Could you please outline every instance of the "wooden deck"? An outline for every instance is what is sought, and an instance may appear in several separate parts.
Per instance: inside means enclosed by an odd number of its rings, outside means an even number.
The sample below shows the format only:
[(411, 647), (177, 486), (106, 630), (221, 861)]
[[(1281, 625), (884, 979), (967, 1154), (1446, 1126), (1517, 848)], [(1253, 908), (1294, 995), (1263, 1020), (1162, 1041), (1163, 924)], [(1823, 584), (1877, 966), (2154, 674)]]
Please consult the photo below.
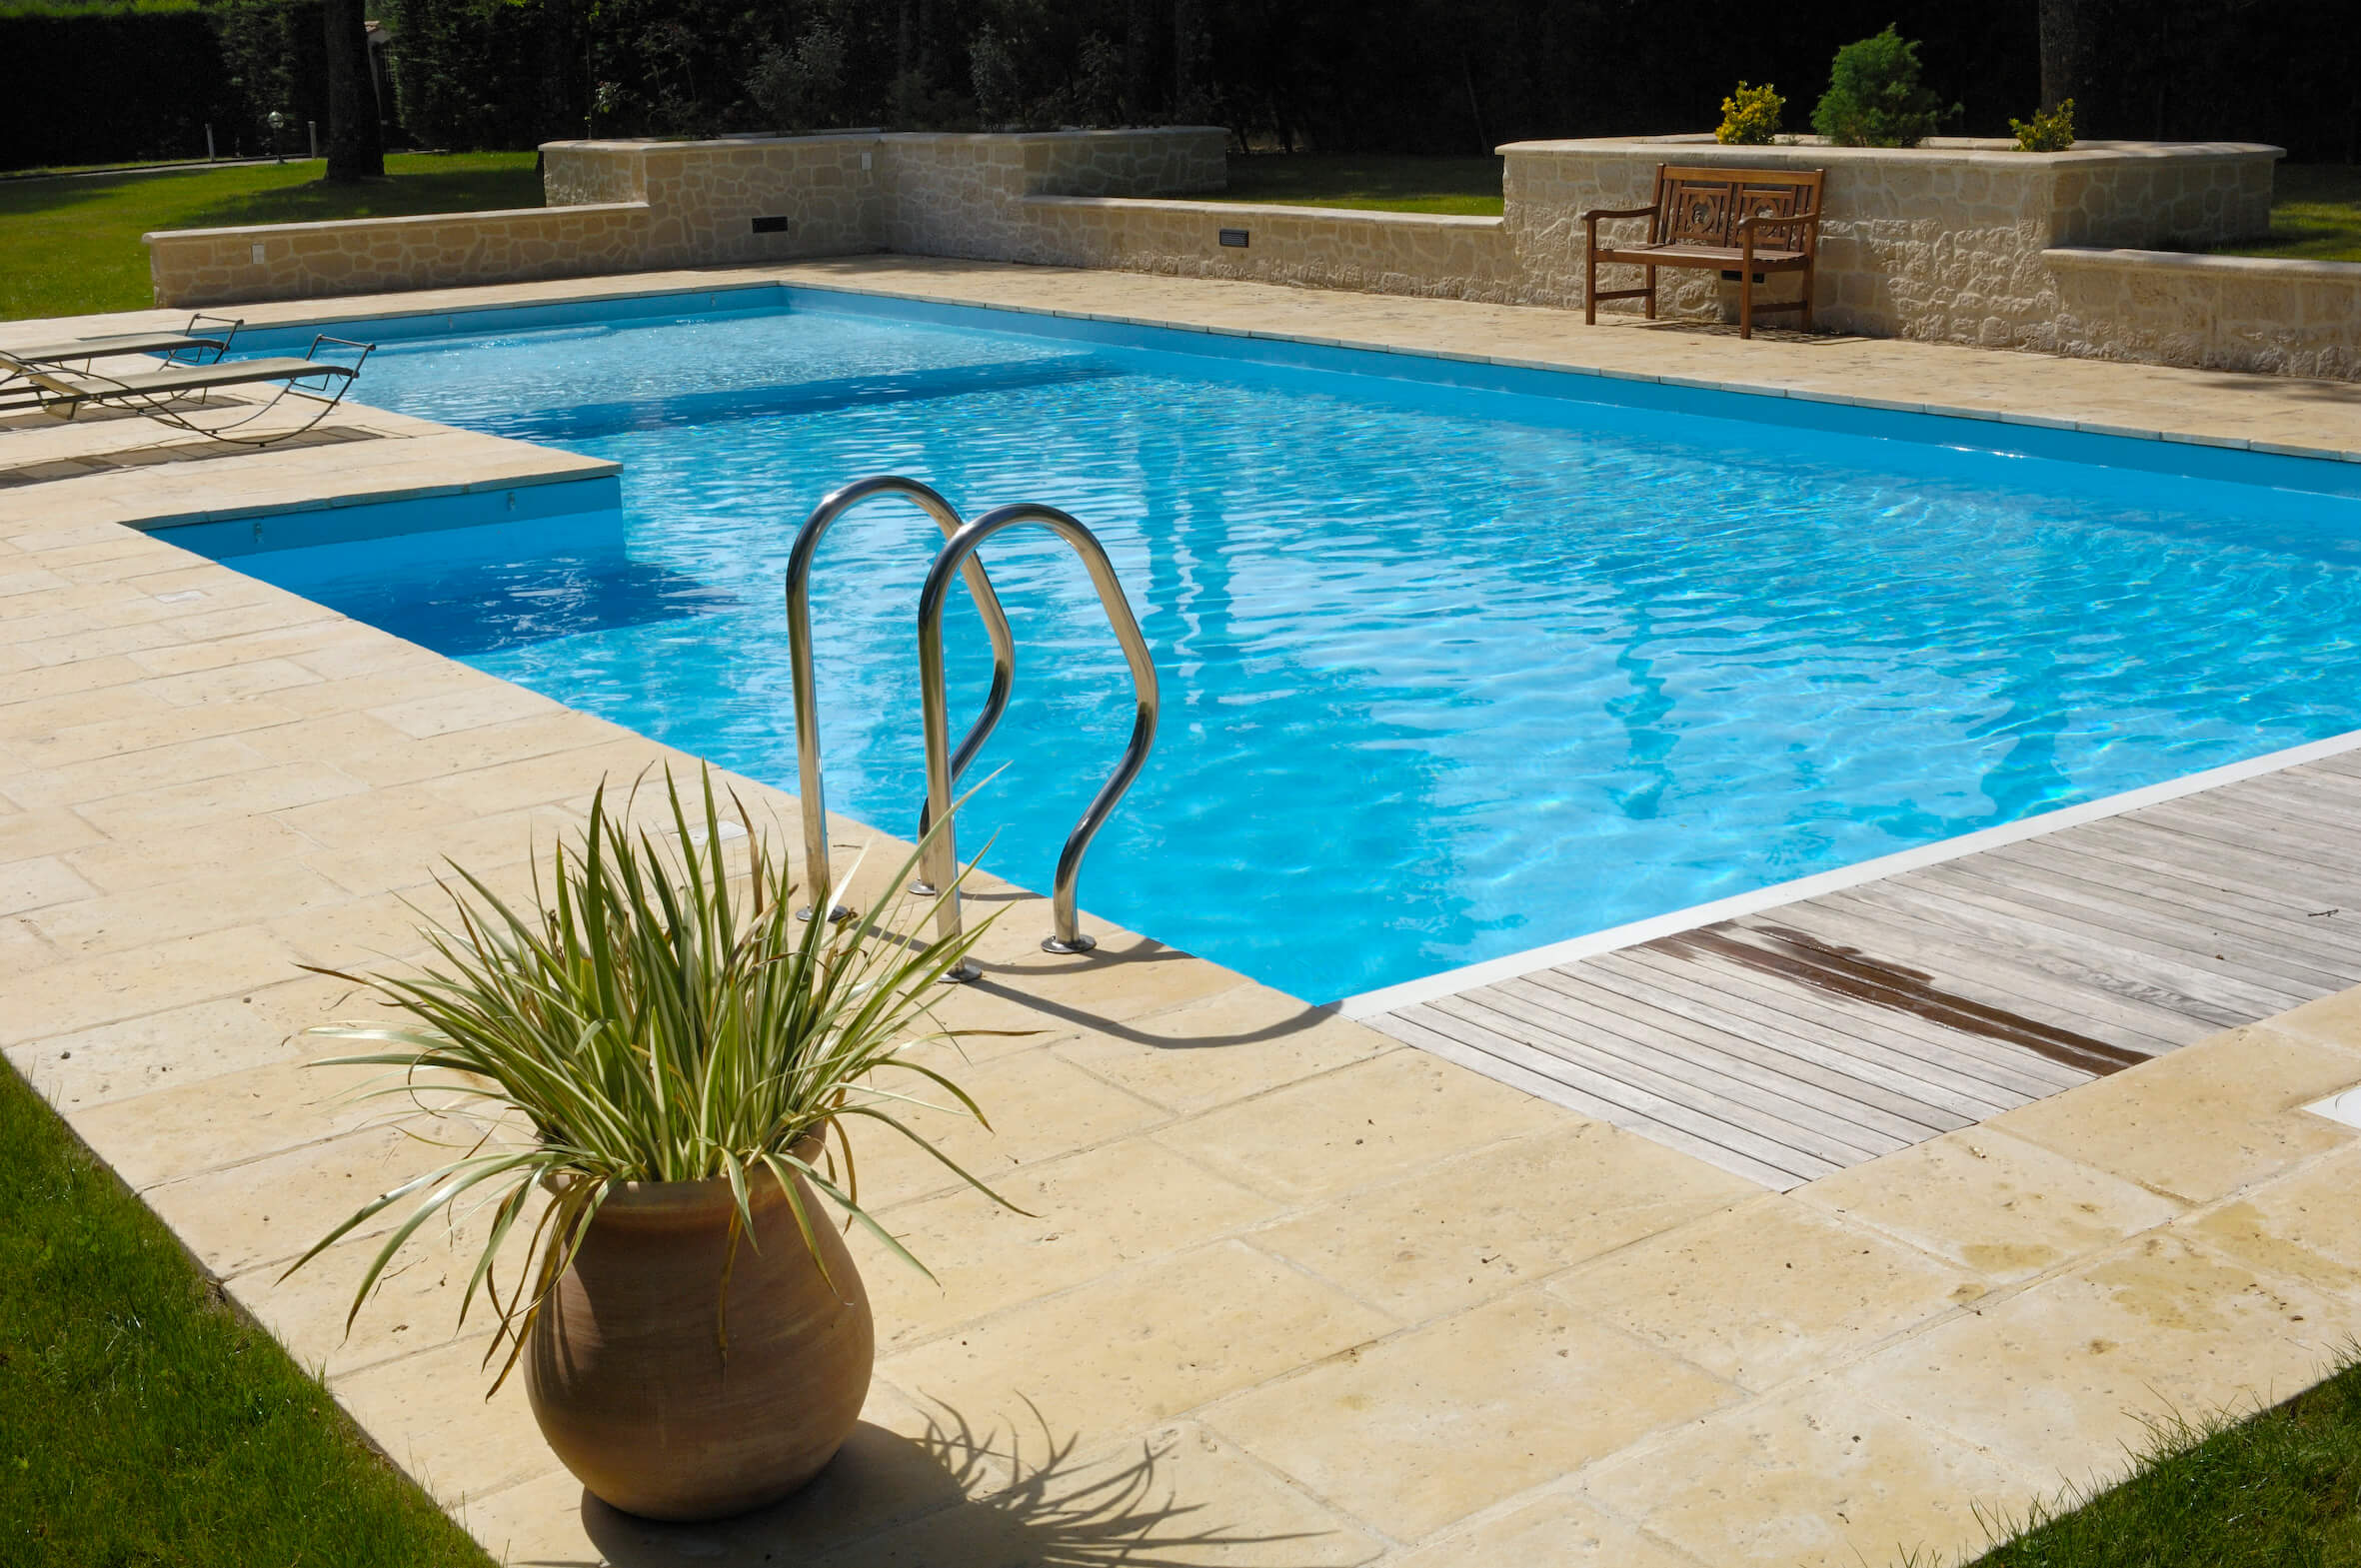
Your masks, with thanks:
[(1400, 1039), (1782, 1190), (2205, 1037), (2361, 983), (2361, 752), (2350, 752), (1855, 886), (1377, 1014), (1365, 1021)]

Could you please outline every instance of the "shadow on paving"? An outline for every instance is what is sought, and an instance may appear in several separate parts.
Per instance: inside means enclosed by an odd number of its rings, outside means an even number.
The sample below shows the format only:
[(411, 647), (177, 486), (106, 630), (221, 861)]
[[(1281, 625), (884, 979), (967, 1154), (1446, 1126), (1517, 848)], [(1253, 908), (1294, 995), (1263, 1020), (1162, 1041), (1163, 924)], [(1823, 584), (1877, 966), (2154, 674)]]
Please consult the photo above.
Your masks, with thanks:
[[(1279, 1548), (1275, 1561), (1287, 1561), (1286, 1542), (1302, 1541), (1309, 1561), (1316, 1534), (1253, 1534), (1223, 1525), (1204, 1503), (1181, 1500), (1167, 1464), (1172, 1449), (1144, 1441), (1137, 1452), (1077, 1460), (1078, 1434), (1059, 1439), (1037, 1409), (1031, 1415), (1039, 1433), (1014, 1426), (979, 1431), (959, 1412), (943, 1405), (916, 1439), (864, 1422), (820, 1478), (799, 1495), (773, 1508), (710, 1524), (671, 1525), (625, 1515), (583, 1492), (580, 1521), (601, 1562), (620, 1568), (669, 1568), (686, 1560), (721, 1565), (805, 1562), (843, 1568), (905, 1564), (942, 1568), (994, 1568), (1020, 1564), (1059, 1568), (1121, 1563), (1130, 1568), (1180, 1568), (1222, 1559), (1239, 1547)], [(516, 1568), (588, 1568), (588, 1560), (519, 1557)], [(874, 1522), (845, 1541), (848, 1516)]]

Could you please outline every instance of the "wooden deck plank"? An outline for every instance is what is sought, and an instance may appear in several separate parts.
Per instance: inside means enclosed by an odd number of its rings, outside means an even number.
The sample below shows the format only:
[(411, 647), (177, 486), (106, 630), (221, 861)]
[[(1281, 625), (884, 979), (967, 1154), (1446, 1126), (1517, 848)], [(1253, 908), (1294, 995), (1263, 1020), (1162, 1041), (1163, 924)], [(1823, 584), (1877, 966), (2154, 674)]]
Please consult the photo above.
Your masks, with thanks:
[(1966, 894), (2006, 898), (2014, 905), (2042, 910), (2053, 917), (2079, 921), (2142, 943), (2161, 942), (2172, 952), (2200, 962), (2209, 953), (2232, 972), (2303, 998), (2359, 982), (2361, 978), (2310, 951), (2291, 951), (2291, 932), (2254, 926), (2223, 916), (2209, 925), (2190, 912), (2147, 898), (2135, 884), (2105, 888), (1998, 860), (1935, 867), (1922, 874), (1924, 881)]
[(2223, 956), (2219, 941), (2198, 937), (2195, 946), (2168, 940), (2162, 922), (2142, 920), (2129, 903), (2117, 905), (2106, 920), (2094, 919), (2087, 910), (2046, 905), (2037, 891), (1989, 883), (1960, 870), (1935, 866), (1869, 889), (1936, 912), (1968, 929), (2004, 930), (2026, 941), (2036, 937), (2066, 960), (2119, 980), (2126, 994), (2172, 997), (2213, 1008), (2233, 1020), (2258, 1007), (2270, 1012), (2285, 1010), (2334, 980), (2332, 975), (2312, 974), (2307, 984), (2265, 971), (2248, 970)]
[(1894, 1138), (1899, 1147), (1946, 1128), (1934, 1123), (1930, 1108), (1740, 1033), (1699, 1026), (1577, 974), (1542, 973), (1485, 986), (1481, 996), (1511, 995), (1544, 1011), (1592, 1021), (1601, 1032), (1690, 1062), (1718, 1076), (1747, 1084), (1827, 1116), (1832, 1135), (1849, 1136), (1848, 1130)]
[[(2155, 826), (2118, 819), (2086, 824), (2063, 841), (2075, 852), (2130, 865), (2156, 874), (2203, 880), (2263, 911), (2275, 909), (2305, 915), (2320, 907), (2361, 904), (2361, 876), (2347, 877), (2280, 853), (2236, 849)], [(2038, 839), (2007, 847), (2012, 850), (2033, 850), (2051, 840)]]
[(2361, 926), (2342, 927), (2321, 908), (2306, 909), (2297, 904), (2268, 905), (2214, 879), (2196, 873), (2176, 877), (2128, 858), (2103, 854), (2085, 837), (2070, 843), (2041, 840), (2003, 846), (1973, 867), (1982, 875), (1986, 866), (2005, 866), (2011, 879), (2030, 873), (2044, 879), (2044, 885), (2069, 886), (2096, 901), (2122, 896), (2165, 911), (2202, 929), (2210, 922), (2235, 939), (2277, 942), (2283, 951), (2330, 972), (2352, 972), (2361, 967)]
[(2039, 1022), (2087, 1034), (2144, 1054), (2157, 1054), (2215, 1032), (2213, 1027), (2182, 1014), (2060, 976), (2044, 965), (2045, 954), (2004, 955), (1983, 942), (1871, 905), (1854, 904), (1843, 893), (1780, 908), (1738, 922), (1751, 928), (1796, 927), (1830, 942), (1845, 944), (1935, 976), (1943, 988), (1977, 1002), (2023, 1015)]
[(1755, 1025), (1734, 1013), (1656, 983), (1648, 976), (1594, 961), (1564, 969), (1542, 970), (1526, 978), (1531, 984), (1557, 991), (1576, 1001), (1594, 999), (1598, 1005), (1681, 1034), (1704, 1046), (1744, 1054), (1769, 1070), (1806, 1081), (1880, 1116), (1872, 1123), (1901, 1135), (1946, 1130), (1972, 1119), (1927, 1097), (1941, 1091), (1934, 1085), (1887, 1068), (1871, 1057), (1853, 1057), (1827, 1043)]
[(1707, 1114), (1714, 1119), (1840, 1167), (1908, 1144), (1903, 1140), (1840, 1124), (1804, 1105), (1666, 1051), (1648, 1049), (1618, 1032), (1548, 1014), (1521, 999), (1486, 987), (1429, 1003), (1433, 1011), (1574, 1063), (1595, 1074)]
[(1398, 1009), (1371, 1023), (1391, 1034), (1774, 1187), (1784, 1189), (2211, 1034), (2361, 983), (2361, 753), (2348, 753), (2016, 841)]
[(1738, 1003), (1786, 1015), (1812, 1031), (1848, 1036), (1875, 1050), (1904, 1055), (1916, 1066), (1942, 1074), (1966, 1093), (1996, 1093), (2010, 1105), (2088, 1080), (2090, 1074), (1999, 1040), (1955, 1030), (1903, 1010), (1782, 980), (1709, 955), (1684, 955), (1652, 943), (1602, 956), (1679, 974), (1685, 982), (1709, 988)]
[(1536, 1048), (1517, 1039), (1441, 1011), (1430, 1004), (1420, 1004), (1395, 1015), (1478, 1051), (1536, 1070), (1583, 1090), (1599, 1101), (1614, 1106), (1632, 1131), (1654, 1126), (1667, 1127), (1779, 1171), (1791, 1179), (1809, 1179), (1843, 1167), (1738, 1125), (1731, 1124), (1679, 1099), (1670, 1099), (1616, 1077), (1585, 1070), (1581, 1063)]
[(2308, 819), (2290, 819), (2263, 808), (2248, 810), (2223, 801), (2196, 809), (2176, 800), (2135, 813), (2139, 821), (2235, 848), (2268, 851), (2320, 867), (2323, 871), (2342, 876), (2361, 876), (2361, 852), (2346, 852), (2332, 843), (2333, 826)]

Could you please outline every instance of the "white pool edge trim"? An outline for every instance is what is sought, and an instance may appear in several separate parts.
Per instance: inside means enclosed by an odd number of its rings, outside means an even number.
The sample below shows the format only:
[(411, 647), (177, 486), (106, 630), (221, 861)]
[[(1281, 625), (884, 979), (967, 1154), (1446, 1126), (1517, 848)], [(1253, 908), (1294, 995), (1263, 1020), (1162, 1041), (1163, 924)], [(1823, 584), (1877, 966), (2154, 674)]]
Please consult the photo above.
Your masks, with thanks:
[(1335, 1004), (1343, 1017), (1364, 1019), (1501, 980), (1576, 961), (1722, 921), (1771, 909), (2218, 787), (2361, 749), (2361, 729), (2147, 786), (1742, 893), (1349, 996)]

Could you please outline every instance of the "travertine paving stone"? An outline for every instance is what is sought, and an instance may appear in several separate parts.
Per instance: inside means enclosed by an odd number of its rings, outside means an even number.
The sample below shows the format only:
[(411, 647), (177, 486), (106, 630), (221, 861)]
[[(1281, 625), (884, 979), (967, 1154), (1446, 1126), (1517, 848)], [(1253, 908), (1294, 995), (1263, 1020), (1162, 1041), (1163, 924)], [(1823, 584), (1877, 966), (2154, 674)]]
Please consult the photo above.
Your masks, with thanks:
[(1565, 1124), (1567, 1114), (1420, 1052), (1395, 1050), (1197, 1117), (1160, 1135), (1160, 1140), (1272, 1196), (1297, 1200), (1339, 1193), (1498, 1139)]
[(1803, 1568), (1844, 1568), (1897, 1562), (1913, 1551), (1920, 1561), (1951, 1562), (1989, 1544), (1984, 1522), (2016, 1516), (2050, 1489), (2042, 1479), (2017, 1470), (1991, 1450), (1849, 1391), (1813, 1380), (1780, 1396), (1721, 1412), (1591, 1469), (1584, 1477), (1585, 1491), (1707, 1563), (1776, 1562)]
[(1797, 1200), (1867, 1223), (1994, 1281), (2023, 1279), (2172, 1220), (2183, 1205), (2143, 1187), (2017, 1139), (1988, 1124), (1952, 1134), (1831, 1175), (1797, 1190)]
[(2248, 1412), (2292, 1395), (2320, 1378), (2361, 1322), (2361, 1305), (2274, 1274), (2257, 1272), (2177, 1233), (2150, 1232), (2101, 1257), (1895, 1345), (1841, 1375), (1852, 1391), (1984, 1445), (2035, 1476), (2086, 1486), (2119, 1478), (2159, 1418)]
[(2301, 1112), (2297, 1107), (2361, 1080), (2361, 1034), (2348, 1046), (2320, 1043), (2264, 1025), (2229, 1032), (2085, 1086), (2071, 1096), (2033, 1102), (1996, 1118), (1992, 1126), (2190, 1202), (2208, 1202), (2353, 1139), (2353, 1130)]
[[(343, 1094), (298, 1028), (379, 1009), (296, 962), (352, 967), (411, 951), (445, 851), (515, 887), (529, 852), (579, 824), (598, 782), (689, 759), (200, 561), (123, 524), (352, 494), (581, 474), (580, 460), (356, 410), (365, 439), (258, 460), (179, 461), (0, 489), (0, 1043), (192, 1248), (483, 1540), (521, 1562), (1013, 1562), (1142, 1536), (1167, 1563), (1729, 1563), (1955, 1539), (1961, 1504), (2107, 1470), (2141, 1416), (2293, 1391), (2361, 1321), (2350, 1302), (2361, 1246), (2343, 1213), (2354, 1134), (2295, 1107), (2361, 1080), (2361, 1000), (2322, 1001), (1779, 1199), (1754, 1198), (1706, 1165), (1534, 1100), (1138, 935), (1108, 928), (1097, 960), (1040, 955), (1044, 900), (983, 874), (991, 987), (943, 997), (945, 1021), (1011, 1031), (975, 1041), (964, 1074), (996, 1128), (957, 1127), (946, 1145), (1035, 1213), (996, 1213), (925, 1156), (866, 1139), (863, 1193), (944, 1275), (941, 1289), (865, 1253), (886, 1347), (863, 1433), (808, 1498), (724, 1527), (660, 1531), (591, 1505), (540, 1442), (515, 1385), (482, 1402), (480, 1322), (458, 1335), (449, 1247), (430, 1237), (347, 1337), (341, 1308), (369, 1249), (344, 1247), (282, 1285), (283, 1265), (366, 1197), (446, 1157)], [(1732, 380), (2059, 409), (2153, 430), (2272, 430), (2301, 446), (2351, 439), (2345, 394), (1902, 344), (1746, 344), (1625, 329), (1584, 333), (1548, 312), (1144, 278), (896, 261), (606, 282), (618, 291), (783, 279)], [(6, 433), (27, 457), (88, 460), (151, 434), (109, 425)], [(840, 872), (874, 839), (856, 890), (874, 897), (899, 845), (845, 819), (831, 823)], [(741, 781), (759, 819), (792, 850), (793, 801)], [(562, 296), (548, 288), (402, 298), (400, 309)]]
[(1698, 1560), (1604, 1511), (1577, 1492), (1562, 1490), (1543, 1495), (1473, 1527), (1454, 1531), (1400, 1559), (1401, 1568), (1493, 1568), (1501, 1564), (1552, 1563), (1574, 1568), (1697, 1568)]
[(882, 1358), (881, 1367), (895, 1383), (979, 1419), (1010, 1420), (1033, 1404), (1053, 1421), (1092, 1421), (1084, 1436), (1092, 1442), (1190, 1410), (1220, 1395), (1353, 1348), (1392, 1330), (1393, 1322), (1342, 1292), (1307, 1277), (1233, 1239), (1112, 1275), (1067, 1293), (1040, 1299), (909, 1351)]
[(1213, 1407), (1208, 1422), (1244, 1449), (1398, 1539), (1416, 1539), (1621, 1447), (1639, 1437), (1739, 1399), (1738, 1389), (1577, 1314), (1543, 1291), (1529, 1289), (1323, 1363)]
[(1583, 1121), (1556, 1130), (1519, 1137), (1347, 1195), (1254, 1232), (1254, 1243), (1346, 1287), (1406, 1322), (1419, 1322), (1481, 1301), (1686, 1221), (1759, 1195), (1756, 1185), (1603, 1123)]
[(1981, 1280), (1867, 1229), (1815, 1211), (1785, 1195), (1771, 1194), (1634, 1244), (1550, 1281), (1551, 1293), (1748, 1389), (1764, 1390), (1819, 1366), (1848, 1359), (1901, 1330), (1942, 1317), (1985, 1293)]

